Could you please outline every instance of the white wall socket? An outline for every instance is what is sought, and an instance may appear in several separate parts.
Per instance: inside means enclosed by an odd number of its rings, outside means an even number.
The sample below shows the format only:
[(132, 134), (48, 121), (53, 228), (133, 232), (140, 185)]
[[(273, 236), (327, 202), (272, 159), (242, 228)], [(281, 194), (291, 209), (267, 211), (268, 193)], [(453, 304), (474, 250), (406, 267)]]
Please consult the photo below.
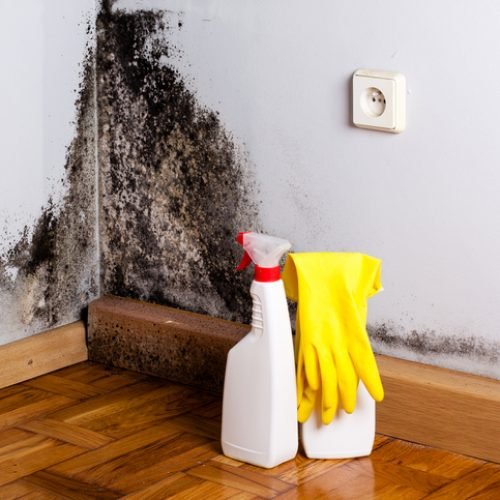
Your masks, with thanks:
[(406, 78), (401, 73), (364, 69), (358, 69), (353, 76), (353, 124), (358, 127), (397, 133), (402, 132), (406, 126)]

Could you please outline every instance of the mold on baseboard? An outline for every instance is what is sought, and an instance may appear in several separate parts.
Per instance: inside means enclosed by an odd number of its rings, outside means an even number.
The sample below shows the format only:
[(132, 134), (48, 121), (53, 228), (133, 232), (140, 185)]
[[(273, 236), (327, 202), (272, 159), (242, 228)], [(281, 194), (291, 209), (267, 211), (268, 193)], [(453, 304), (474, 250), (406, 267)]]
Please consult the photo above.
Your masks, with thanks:
[(248, 331), (248, 326), (145, 302), (119, 297), (105, 296), (92, 302), (89, 306), (88, 337), (89, 359), (107, 365), (125, 368), (218, 392), (222, 390), (227, 353)]
[(100, 227), (103, 292), (116, 295), (140, 299), (233, 320), (249, 321), (251, 303), (248, 293), (248, 275), (241, 276), (233, 270), (241, 254), (233, 240), (239, 230), (259, 229), (258, 206), (254, 199), (255, 186), (251, 167), (244, 153), (224, 126), (216, 112), (204, 107), (187, 87), (180, 74), (169, 63), (170, 58), (181, 56), (169, 42), (169, 32), (183, 28), (181, 23), (172, 24), (161, 12), (152, 10), (128, 12), (111, 8), (113, 2), (105, 1), (97, 19), (98, 40), (97, 73), (99, 120), (100, 196)]

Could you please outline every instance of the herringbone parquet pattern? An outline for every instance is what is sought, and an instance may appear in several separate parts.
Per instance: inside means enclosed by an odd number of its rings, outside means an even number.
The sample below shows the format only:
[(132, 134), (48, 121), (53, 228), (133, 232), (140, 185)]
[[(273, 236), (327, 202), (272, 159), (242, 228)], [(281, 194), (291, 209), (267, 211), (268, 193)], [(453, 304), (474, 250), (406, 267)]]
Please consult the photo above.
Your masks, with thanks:
[(375, 449), (370, 458), (331, 461), (309, 460), (301, 456), (274, 469), (266, 470), (236, 462), (221, 455), (219, 443), (221, 402), (217, 397), (180, 385), (122, 370), (108, 370), (97, 364), (83, 363), (0, 391), (0, 499), (105, 499), (109, 498), (148, 499), (181, 498), (185, 499), (324, 498), (361, 499), (380, 498), (384, 499), (461, 498), (500, 499), (500, 466), (447, 452), (378, 436)]

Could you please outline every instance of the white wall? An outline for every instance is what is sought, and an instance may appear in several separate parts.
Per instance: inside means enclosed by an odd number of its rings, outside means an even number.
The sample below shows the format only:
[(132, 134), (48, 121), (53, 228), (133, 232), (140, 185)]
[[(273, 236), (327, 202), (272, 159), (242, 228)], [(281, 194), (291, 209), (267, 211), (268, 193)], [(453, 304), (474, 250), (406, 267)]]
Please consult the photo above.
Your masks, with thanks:
[[(93, 32), (87, 31), (95, 22), (95, 0), (3, 0), (0, 4), (0, 58), (2, 65), (0, 84), (0, 256), (4, 258), (21, 238), (24, 229), (28, 228), (28, 240), (32, 233), (36, 222), (50, 198), (57, 204), (64, 197), (67, 187), (64, 183), (67, 151), (76, 132), (76, 102), (82, 77), (82, 64), (87, 49), (93, 38)], [(0, 345), (37, 331), (33, 329), (50, 326), (31, 324), (30, 319), (20, 319), (19, 293), (24, 295), (35, 287), (34, 283), (20, 287), (16, 284), (17, 268), (6, 267), (13, 283), (0, 293)], [(79, 312), (73, 311), (74, 320), (78, 318)]]
[[(497, 1), (437, 0), (431, 2), (308, 0), (227, 0), (159, 1), (121, 0), (115, 8), (164, 8), (174, 27), (180, 19), (184, 25), (168, 33), (181, 56), (173, 61), (204, 104), (220, 112), (223, 121), (248, 151), (259, 179), (263, 221), (268, 232), (290, 238), (296, 250), (356, 250), (380, 257), (384, 262), (383, 279), (386, 292), (371, 300), (370, 323), (376, 327), (384, 324), (400, 336), (434, 332), (438, 338), (474, 339), (500, 345), (500, 224), (500, 185), (498, 125), (500, 110), (500, 5)], [(350, 77), (361, 66), (402, 72), (408, 79), (408, 124), (405, 133), (394, 135), (354, 128), (350, 123)], [(397, 348), (397, 355), (499, 377), (498, 363), (485, 365), (483, 360), (428, 353), (424, 354)]]
[(94, 0), (81, 0), (69, 2), (62, 0), (3, 0), (0, 6), (0, 58), (2, 62), (2, 76), (0, 80), (1, 139), (0, 158), (0, 232), (0, 253), (4, 252), (17, 240), (25, 225), (31, 225), (50, 196), (57, 202), (63, 194), (60, 181), (64, 174), (66, 150), (75, 134), (75, 102), (81, 78), (80, 72), (86, 44), (89, 39), (87, 21), (93, 22), (95, 15)]

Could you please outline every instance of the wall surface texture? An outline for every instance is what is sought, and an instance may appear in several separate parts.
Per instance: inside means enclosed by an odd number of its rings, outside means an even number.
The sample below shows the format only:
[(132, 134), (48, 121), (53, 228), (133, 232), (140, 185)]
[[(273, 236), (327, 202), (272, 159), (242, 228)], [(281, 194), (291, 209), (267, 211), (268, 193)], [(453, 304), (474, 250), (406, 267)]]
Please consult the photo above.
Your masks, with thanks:
[[(411, 5), (391, 0), (377, 2), (325, 0), (104, 0), (95, 13), (93, 0), (7, 1), (0, 8), (0, 49), (10, 74), (0, 81), (0, 103), (9, 119), (2, 133), (0, 204), (0, 344), (76, 318), (90, 299), (101, 292), (139, 298), (235, 320), (250, 320), (249, 275), (234, 272), (240, 253), (232, 239), (239, 230), (254, 229), (288, 238), (296, 251), (358, 251), (382, 258), (385, 292), (370, 300), (369, 333), (378, 352), (500, 378), (500, 309), (496, 306), (500, 293), (500, 232), (496, 219), (500, 209), (500, 143), (495, 139), (500, 101), (497, 33), (500, 27), (500, 6), (496, 1), (439, 0)], [(350, 81), (353, 72), (360, 67), (399, 71), (407, 76), (408, 128), (403, 134), (394, 135), (358, 129), (351, 125)], [(99, 159), (99, 193), (96, 189), (96, 151)], [(98, 284), (98, 260), (103, 276)]]
[(93, 49), (95, 9), (94, 0), (81, 0), (70, 2), (63, 0), (6, 0), (0, 4), (0, 54), (3, 69), (0, 81), (0, 106), (3, 116), (0, 155), (0, 345), (51, 327), (79, 319), (83, 307), (97, 292), (98, 284), (97, 273), (98, 259), (96, 230), (95, 109)]
[[(296, 251), (359, 251), (382, 258), (385, 292), (370, 300), (369, 324), (375, 348), (380, 352), (499, 378), (500, 310), (496, 305), (500, 296), (500, 234), (497, 218), (500, 211), (497, 124), (500, 107), (497, 33), (500, 27), (500, 6), (493, 0), (481, 2), (442, 0), (411, 5), (391, 0), (378, 2), (315, 0), (225, 0), (159, 1), (121, 0), (109, 8), (108, 22), (129, 20), (136, 27), (155, 17), (139, 40), (140, 53), (111, 58), (114, 78), (101, 86), (122, 84), (126, 97), (124, 115), (116, 105), (102, 116), (101, 149), (105, 148), (103, 180), (105, 192), (116, 195), (104, 204), (104, 289), (230, 317), (243, 316), (244, 291), (234, 293), (238, 301), (228, 301), (226, 287), (232, 285), (231, 273), (217, 273), (234, 265), (235, 251), (223, 249), (236, 230), (258, 227), (291, 240)], [(408, 128), (403, 134), (393, 135), (353, 128), (350, 113), (350, 78), (360, 66), (399, 71), (408, 77)], [(145, 127), (158, 135), (138, 147), (134, 137)], [(131, 47), (130, 42), (112, 30), (106, 36), (107, 43)], [(144, 60), (153, 64), (138, 90), (137, 68)], [(245, 160), (217, 156), (230, 143)], [(125, 127), (125, 132), (106, 138), (109, 123)], [(259, 220), (238, 216), (257, 207)], [(205, 119), (216, 125), (213, 133), (198, 125)], [(242, 189), (247, 195), (237, 201), (232, 194)], [(143, 232), (143, 245), (138, 246), (134, 238)], [(236, 179), (225, 175), (230, 171), (239, 171)], [(166, 93), (175, 98), (175, 104), (167, 103)], [(140, 219), (145, 213), (152, 226)], [(151, 96), (151, 87), (162, 91)], [(144, 152), (154, 155), (145, 162)]]
[(241, 276), (233, 270), (240, 254), (233, 240), (240, 228), (258, 226), (257, 207), (252, 194), (252, 178), (247, 160), (228, 130), (224, 128), (216, 112), (202, 105), (170, 62), (180, 54), (170, 40), (182, 27), (182, 21), (176, 16), (169, 18), (156, 11), (123, 12), (104, 3), (98, 18), (97, 67), (99, 121), (99, 159), (101, 186), (100, 214), (103, 290), (108, 293), (162, 303), (230, 319), (249, 321), (251, 304), (248, 298), (248, 275)]

